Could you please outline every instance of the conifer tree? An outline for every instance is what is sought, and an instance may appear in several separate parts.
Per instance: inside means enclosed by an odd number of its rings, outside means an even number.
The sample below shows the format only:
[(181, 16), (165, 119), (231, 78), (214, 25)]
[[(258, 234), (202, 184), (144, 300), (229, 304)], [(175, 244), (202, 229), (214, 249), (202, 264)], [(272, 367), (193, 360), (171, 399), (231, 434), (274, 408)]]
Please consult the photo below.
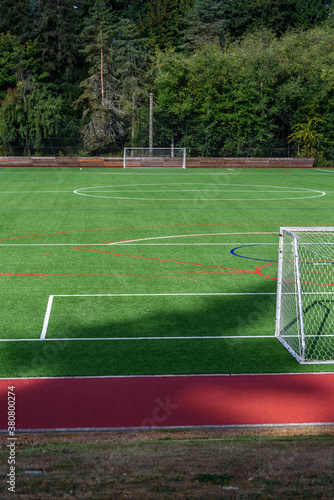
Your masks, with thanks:
[(196, 0), (193, 8), (189, 10), (185, 19), (184, 39), (184, 43), (183, 47), (191, 50), (205, 43), (217, 41), (217, 42), (222, 43), (227, 33), (227, 22), (224, 13), (224, 4), (223, 0)]
[(183, 26), (185, 16), (188, 10), (192, 7), (194, 0), (148, 0), (145, 4), (145, 10), (139, 17), (142, 32), (144, 37), (148, 39), (148, 43), (151, 48), (157, 47), (162, 48), (178, 45), (179, 41), (180, 32)]
[(144, 88), (147, 78), (147, 72), (151, 58), (147, 48), (146, 39), (140, 38), (140, 33), (136, 23), (129, 19), (123, 18), (118, 24), (116, 29), (117, 35), (112, 44), (114, 52), (115, 72), (118, 79), (121, 96), (121, 103), (123, 111), (130, 117), (131, 127), (131, 143), (135, 135), (136, 113), (138, 108), (145, 98), (147, 101), (147, 95)]
[(113, 54), (111, 46), (111, 41), (114, 34), (114, 16), (112, 10), (106, 6), (104, 0), (97, 0), (86, 17), (82, 37), (84, 44), (82, 51), (89, 66), (89, 76), (79, 84), (83, 92), (74, 104), (76, 108), (81, 107), (83, 111), (83, 117), (86, 121), (83, 131), (86, 148), (92, 151), (107, 147), (119, 137), (123, 129), (122, 120), (122, 114), (120, 108), (120, 95), (117, 88), (117, 81), (114, 74)]
[(77, 7), (83, 0), (79, 0), (75, 3), (71, 0), (40, 0), (38, 5), (39, 13), (39, 20), (37, 37), (38, 45), (45, 71), (48, 73), (50, 82), (54, 83), (58, 86), (65, 82), (73, 82), (77, 76), (77, 68), (80, 63), (79, 56), (79, 47), (78, 36), (81, 30), (80, 11)]

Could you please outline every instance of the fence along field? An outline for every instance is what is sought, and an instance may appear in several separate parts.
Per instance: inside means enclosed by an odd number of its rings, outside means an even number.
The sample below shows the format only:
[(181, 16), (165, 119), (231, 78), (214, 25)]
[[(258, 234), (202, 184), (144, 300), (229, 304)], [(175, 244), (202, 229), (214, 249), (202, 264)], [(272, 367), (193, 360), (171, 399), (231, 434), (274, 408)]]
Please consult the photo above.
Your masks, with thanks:
[[(325, 371), (321, 365), (301, 367), (275, 338), (275, 319), (278, 230), (281, 225), (329, 225), (334, 193), (329, 190), (332, 172), (312, 170), (153, 170), (63, 169), (5, 168), (0, 171), (1, 187), (2, 234), (0, 240), (3, 313), (1, 317), (1, 376), (126, 375), (131, 374), (243, 373)], [(327, 372), (333, 365), (326, 365)]]

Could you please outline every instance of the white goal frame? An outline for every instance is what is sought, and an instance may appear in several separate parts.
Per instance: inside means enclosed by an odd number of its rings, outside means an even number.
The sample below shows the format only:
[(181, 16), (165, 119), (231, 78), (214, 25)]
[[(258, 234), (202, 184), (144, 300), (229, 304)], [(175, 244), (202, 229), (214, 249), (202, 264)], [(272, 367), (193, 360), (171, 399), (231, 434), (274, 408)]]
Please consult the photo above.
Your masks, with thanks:
[(279, 234), (279, 245), (275, 334), (279, 341), (283, 344), (299, 363), (312, 364), (319, 364), (334, 363), (334, 227), (281, 227)]
[(173, 148), (175, 147), (167, 148), (156, 148), (128, 147), (124, 147), (123, 168), (181, 168), (186, 169), (186, 148)]

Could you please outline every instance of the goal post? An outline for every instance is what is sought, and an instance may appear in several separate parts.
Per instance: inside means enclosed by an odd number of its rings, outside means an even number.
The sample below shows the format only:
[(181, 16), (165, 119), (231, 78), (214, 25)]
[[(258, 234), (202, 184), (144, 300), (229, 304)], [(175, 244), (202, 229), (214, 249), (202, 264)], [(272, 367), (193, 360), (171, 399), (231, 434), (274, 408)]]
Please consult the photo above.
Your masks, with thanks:
[(186, 168), (186, 148), (152, 148), (130, 147), (124, 147), (123, 167), (126, 168), (132, 167), (143, 168)]
[(281, 227), (279, 235), (279, 247), (277, 287), (276, 320), (276, 336), (280, 341), (300, 363), (334, 363), (334, 227)]

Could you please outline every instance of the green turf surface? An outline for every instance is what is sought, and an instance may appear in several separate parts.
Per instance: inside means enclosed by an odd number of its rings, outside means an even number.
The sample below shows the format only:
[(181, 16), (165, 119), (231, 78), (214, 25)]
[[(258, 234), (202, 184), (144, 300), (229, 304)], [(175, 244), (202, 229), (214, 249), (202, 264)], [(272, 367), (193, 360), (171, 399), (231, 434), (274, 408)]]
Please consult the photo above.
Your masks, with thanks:
[(333, 371), (334, 365), (299, 365), (274, 337), (278, 240), (279, 226), (332, 226), (334, 205), (334, 175), (332, 171), (310, 170), (170, 170), (29, 169), (0, 169), (0, 212), (1, 222), (0, 245), (1, 312), (0, 323), (0, 377), (31, 376), (288, 372), (311, 371)]

